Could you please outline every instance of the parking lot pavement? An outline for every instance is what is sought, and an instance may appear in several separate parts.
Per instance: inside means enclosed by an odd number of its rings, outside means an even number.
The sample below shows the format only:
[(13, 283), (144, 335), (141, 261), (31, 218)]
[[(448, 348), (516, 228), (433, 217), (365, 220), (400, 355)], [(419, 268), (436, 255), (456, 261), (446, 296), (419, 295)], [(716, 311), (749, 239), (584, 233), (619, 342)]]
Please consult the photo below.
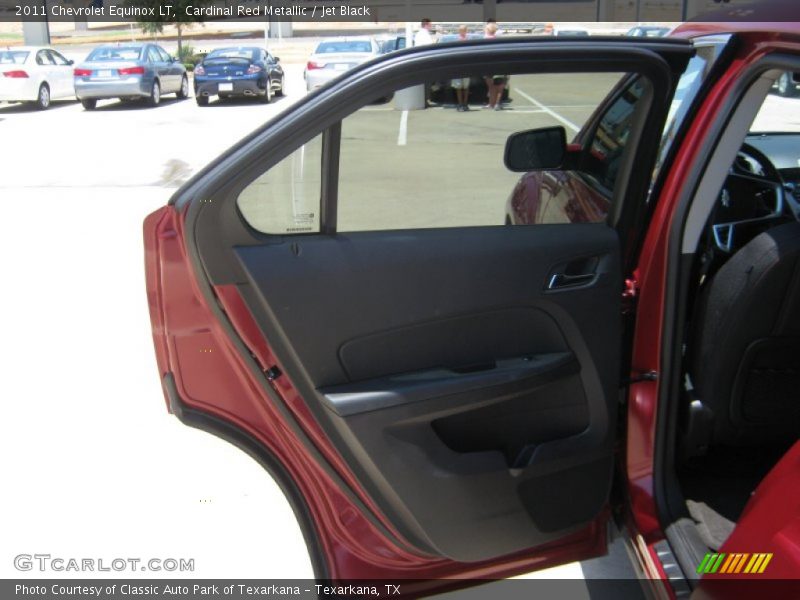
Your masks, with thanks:
[[(287, 65), (287, 96), (267, 106), (253, 102), (234, 102), (200, 108), (192, 101), (169, 100), (155, 109), (104, 101), (96, 111), (86, 112), (75, 102), (57, 103), (47, 112), (0, 104), (0, 197), (4, 213), (0, 225), (0, 251), (5, 292), (0, 298), (4, 344), (0, 352), (5, 376), (0, 379), (0, 397), (5, 399), (0, 449), (3, 480), (14, 483), (13, 493), (0, 495), (4, 545), (0, 553), (0, 577), (20, 577), (12, 567), (13, 552), (34, 550), (64, 556), (150, 556), (195, 558), (196, 571), (168, 576), (221, 577), (311, 577), (311, 568), (299, 528), (279, 489), (250, 458), (212, 436), (186, 428), (166, 414), (154, 360), (144, 287), (141, 226), (144, 216), (165, 203), (180, 182), (232, 144), (305, 94), (300, 66)], [(575, 94), (583, 87), (602, 95), (601, 88), (578, 79), (561, 97), (554, 86), (512, 79), (512, 110), (495, 113), (434, 109), (407, 114), (403, 150), (432, 161), (450, 144), (465, 148), (461, 172), (445, 174), (443, 181), (419, 185), (456, 185), (458, 181), (474, 181), (469, 171), (498, 158), (504, 136), (513, 129), (569, 122), (577, 126), (587, 118), (594, 102), (579, 101)], [(379, 140), (385, 152), (398, 151), (402, 114), (389, 105), (372, 107), (377, 122), (354, 126), (354, 139), (361, 139), (361, 165), (380, 165), (375, 154), (365, 155), (364, 140)], [(781, 98), (769, 97), (770, 112), (781, 123), (798, 118)], [(573, 564), (548, 573), (551, 577), (582, 577), (581, 566)], [(514, 175), (495, 184), (497, 195), (487, 206), (495, 211)], [(205, 531), (227, 532), (210, 543)], [(400, 185), (387, 169), (386, 187)], [(486, 198), (476, 197), (476, 219)], [(447, 132), (448, 137), (434, 138), (433, 128)]]
[[(2, 148), (5, 176), (2, 185), (8, 187), (103, 186), (124, 186), (177, 184), (247, 134), (261, 125), (305, 94), (301, 66), (287, 66), (287, 89), (284, 97), (277, 97), (267, 106), (255, 100), (214, 101), (207, 107), (198, 107), (192, 99), (180, 101), (171, 96), (165, 96), (160, 106), (151, 109), (138, 102), (123, 103), (116, 100), (100, 101), (95, 111), (85, 111), (77, 102), (55, 102), (50, 110), (42, 113), (20, 105), (0, 105), (0, 135), (9, 142)], [(39, 157), (46, 148), (48, 158), (45, 169)], [(175, 178), (176, 170), (183, 175)]]

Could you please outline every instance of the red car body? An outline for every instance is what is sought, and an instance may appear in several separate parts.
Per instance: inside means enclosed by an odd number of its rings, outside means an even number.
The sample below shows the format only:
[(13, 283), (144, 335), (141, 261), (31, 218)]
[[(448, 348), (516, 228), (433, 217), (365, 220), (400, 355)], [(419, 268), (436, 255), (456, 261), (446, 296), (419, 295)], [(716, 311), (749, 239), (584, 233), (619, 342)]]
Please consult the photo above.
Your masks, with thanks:
[[(250, 368), (197, 285), (198, 276), (186, 250), (185, 210), (171, 204), (150, 215), (144, 223), (148, 295), (158, 367), (170, 412), (182, 412), (187, 422), (205, 421), (205, 428), (235, 441), (276, 475), (293, 504), (304, 529), (318, 575), (335, 579), (497, 579), (605, 553), (607, 511), (599, 515), (589, 526), (555, 542), (494, 560), (465, 563), (422, 554), (408, 543), (359, 485), (351, 470), (324, 433), (289, 377), (271, 378), (271, 389), (283, 402), (276, 405), (258, 382), (262, 374)], [(659, 382), (637, 375), (658, 371), (661, 364), (669, 235), (679, 198), (715, 116), (745, 70), (765, 54), (778, 51), (800, 54), (800, 26), (791, 23), (719, 24), (685, 24), (672, 35), (687, 38), (729, 32), (738, 34), (741, 41), (733, 58), (694, 112), (691, 125), (677, 149), (659, 196), (628, 291), (637, 301), (625, 436), (618, 446), (618, 464), (625, 479), (623, 512), (629, 544), (646, 576), (653, 579), (654, 592), (666, 598), (674, 595), (655, 545), (665, 537), (656, 503), (656, 432), (659, 410)], [(800, 445), (796, 448), (762, 484), (728, 545), (776, 553), (775, 575), (795, 578), (800, 571), (800, 519), (796, 499), (800, 497)], [(597, 222), (608, 210), (608, 200), (567, 172), (548, 172), (523, 176), (509, 200), (510, 218), (519, 223), (534, 223), (556, 203), (568, 222)], [(239, 335), (267, 376), (277, 362), (272, 348), (253, 319), (235, 286), (217, 286), (212, 290)], [(315, 454), (299, 441), (293, 421), (316, 446)], [(321, 467), (320, 456), (330, 468)]]

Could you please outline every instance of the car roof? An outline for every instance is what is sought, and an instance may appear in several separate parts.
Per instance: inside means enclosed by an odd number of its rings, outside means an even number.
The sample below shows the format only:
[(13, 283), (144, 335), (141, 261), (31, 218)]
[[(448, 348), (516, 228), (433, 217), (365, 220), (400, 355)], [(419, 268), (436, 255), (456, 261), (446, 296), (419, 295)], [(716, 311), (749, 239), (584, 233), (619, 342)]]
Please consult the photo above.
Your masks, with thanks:
[(28, 51), (28, 52), (41, 50), (42, 49), (54, 49), (49, 46), (43, 45), (41, 46), (16, 46), (0, 47), (0, 51), (8, 51), (12, 52), (17, 51)]
[(784, 33), (796, 35), (800, 34), (800, 4), (795, 0), (751, 0), (750, 4), (738, 4), (718, 9), (698, 16), (691, 20), (676, 27), (670, 36), (688, 38), (714, 34), (757, 33)]
[(363, 41), (374, 41), (374, 36), (346, 36), (344, 37), (332, 37), (323, 39), (318, 43), (335, 42), (340, 42)]
[(226, 46), (222, 47), (214, 48), (208, 53), (219, 51), (235, 50), (248, 51), (259, 51), (263, 49), (263, 48), (256, 46)]
[(93, 50), (109, 48), (142, 48), (148, 45), (153, 45), (148, 42), (128, 42), (126, 43), (113, 43), (103, 44), (99, 45), (92, 49)]
[(669, 37), (693, 38), (710, 35), (745, 33), (780, 33), (794, 35), (800, 35), (800, 22), (776, 22), (745, 22), (733, 23), (711, 22), (688, 22), (680, 25), (673, 30)]

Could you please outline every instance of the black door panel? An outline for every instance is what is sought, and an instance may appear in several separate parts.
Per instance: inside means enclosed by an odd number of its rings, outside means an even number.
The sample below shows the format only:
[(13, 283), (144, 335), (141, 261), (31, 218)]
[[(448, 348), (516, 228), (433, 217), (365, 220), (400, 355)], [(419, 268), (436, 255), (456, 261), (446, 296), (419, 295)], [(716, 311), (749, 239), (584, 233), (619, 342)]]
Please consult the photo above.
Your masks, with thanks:
[[(621, 282), (617, 233), (603, 223), (519, 227), (494, 227), (306, 236), (284, 243), (236, 248), (236, 253), (247, 279), (243, 294), (294, 383), (304, 382), (318, 416), (382, 508), (435, 552), (458, 561), (478, 561), (551, 541), (587, 523), (604, 507), (609, 484), (618, 374)], [(588, 284), (551, 290), (552, 273), (573, 264), (588, 265), (592, 279)], [(291, 349), (274, 343), (291, 339)]]
[[(511, 38), (497, 41), (440, 45), (400, 52), (350, 71), (337, 82), (295, 105), (212, 164), (172, 200), (178, 210), (186, 209), (186, 245), (203, 291), (213, 304), (213, 286), (235, 286), (291, 385), (304, 403), (278, 393), (290, 416), (308, 407), (325, 435), (324, 444), (300, 425), (293, 430), (301, 446), (337, 451), (351, 472), (339, 484), (354, 480), (396, 532), (420, 553), (465, 562), (491, 560), (493, 565), (512, 564), (506, 555), (555, 541), (593, 521), (604, 509), (610, 485), (620, 377), (622, 280), (620, 238), (626, 252), (640, 242), (631, 225), (640, 220), (675, 83), (694, 49), (679, 39), (638, 42), (614, 39), (557, 42)], [(628, 73), (585, 124), (579, 138), (588, 144), (629, 84), (644, 85), (633, 111), (620, 134), (625, 149), (607, 223), (469, 227), (346, 233), (338, 214), (349, 186), (340, 184), (342, 123), (369, 99), (425, 82), (496, 73), (519, 74)], [(293, 164), (294, 154), (311, 140), (319, 140), (321, 160), (305, 190), (320, 188), (308, 199), (309, 214), (318, 216), (318, 228), (255, 227), (236, 204), (244, 190), (265, 175), (260, 215), (279, 215), (296, 193), (270, 183), (269, 171)], [(363, 166), (376, 169), (376, 194), (384, 181), (402, 188), (404, 177), (417, 175), (419, 166), (402, 171), (376, 151)], [(431, 172), (418, 175), (433, 190), (440, 189), (436, 159)], [(362, 200), (366, 218), (376, 209), (367, 192)], [(429, 225), (424, 214), (404, 226)], [(586, 532), (600, 545), (601, 526)], [(230, 323), (231, 335), (249, 338)], [(434, 221), (458, 226), (467, 220)]]
[[(604, 313), (611, 319), (604, 323), (587, 323), (587, 327), (610, 333), (619, 323), (613, 309), (619, 305), (619, 270), (616, 257), (618, 242), (614, 231), (602, 224), (521, 227), (495, 227), (305, 236), (288, 243), (236, 248), (236, 253), (249, 281), (291, 345), (315, 388), (398, 373), (440, 367), (461, 367), (533, 353), (565, 350), (564, 333), (558, 326), (559, 317), (547, 308), (562, 306), (568, 313), (584, 304), (589, 315)], [(591, 287), (548, 292), (548, 283), (555, 266), (583, 256), (603, 256), (596, 266), (597, 280)], [(614, 307), (602, 302), (614, 297)]]

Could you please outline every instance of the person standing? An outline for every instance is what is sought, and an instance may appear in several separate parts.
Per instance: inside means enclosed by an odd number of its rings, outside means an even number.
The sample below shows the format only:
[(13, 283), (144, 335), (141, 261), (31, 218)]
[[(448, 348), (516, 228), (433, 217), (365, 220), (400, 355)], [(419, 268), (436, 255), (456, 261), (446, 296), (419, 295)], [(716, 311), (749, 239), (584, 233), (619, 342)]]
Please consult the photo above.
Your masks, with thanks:
[[(470, 110), (468, 102), (470, 83), (470, 77), (455, 78), (451, 81), (451, 85), (455, 91), (457, 103), (457, 110), (461, 112)], [(458, 41), (466, 41), (468, 38), (466, 25), (460, 25), (458, 29)]]
[(428, 45), (434, 43), (434, 39), (431, 31), (432, 27), (432, 23), (430, 19), (421, 19), (420, 28), (414, 36), (413, 45), (418, 46)]
[[(508, 79), (508, 75), (493, 75), (484, 77), (487, 88), (488, 102), (484, 107), (498, 111), (502, 109), (501, 101), (503, 92)], [(497, 23), (491, 20), (485, 25), (484, 36), (485, 39), (496, 39), (498, 28)]]
[[(420, 21), (420, 28), (415, 35), (413, 41), (413, 47), (429, 45), (434, 43), (434, 39), (431, 32), (432, 28), (432, 23), (430, 19), (425, 18)], [(426, 109), (430, 104), (430, 97), (431, 93), (430, 88), (430, 83), (426, 82), (424, 85), (425, 105)]]

